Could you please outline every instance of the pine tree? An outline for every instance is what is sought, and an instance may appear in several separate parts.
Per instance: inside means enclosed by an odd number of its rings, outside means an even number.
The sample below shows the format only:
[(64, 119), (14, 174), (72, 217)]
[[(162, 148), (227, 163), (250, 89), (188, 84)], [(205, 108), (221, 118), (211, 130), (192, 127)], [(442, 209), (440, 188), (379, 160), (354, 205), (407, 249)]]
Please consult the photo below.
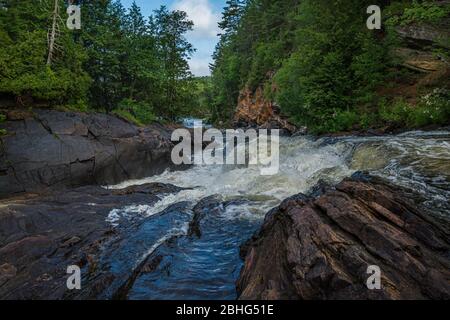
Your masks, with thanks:
[(124, 53), (124, 35), (122, 27), (125, 11), (120, 1), (100, 0), (85, 0), (83, 3), (83, 11), (90, 13), (83, 15), (83, 25), (81, 31), (80, 38), (88, 56), (86, 61), (84, 67), (91, 77), (93, 81), (90, 90), (90, 100), (92, 107), (101, 110), (111, 111), (116, 108), (121, 99), (122, 87), (120, 71), (121, 59)]
[(194, 51), (194, 47), (185, 39), (185, 34), (193, 29), (193, 22), (187, 19), (187, 13), (180, 11), (169, 12), (166, 7), (162, 6), (159, 10), (156, 10), (150, 21), (151, 29), (155, 35), (163, 68), (163, 84), (162, 86), (163, 96), (159, 106), (165, 107), (159, 111), (173, 121), (178, 116), (182, 115), (190, 99), (188, 87), (191, 83), (192, 75), (189, 68), (188, 60)]
[[(61, 12), (63, 4), (59, 2), (56, 10), (54, 1), (43, 0), (36, 3), (23, 0), (3, 0), (0, 12), (0, 37), (4, 40), (0, 49), (0, 92), (16, 95), (18, 105), (24, 105), (25, 101), (40, 100), (46, 101), (50, 105), (61, 105), (61, 104), (82, 106), (86, 103), (85, 98), (86, 90), (90, 80), (87, 75), (82, 69), (82, 62), (84, 58), (81, 48), (75, 44), (69, 32), (60, 32), (56, 42), (56, 30), (53, 44), (49, 48), (48, 34), (47, 30), (53, 30), (54, 12)], [(56, 44), (60, 49), (56, 52)], [(52, 61), (51, 67), (47, 62)]]

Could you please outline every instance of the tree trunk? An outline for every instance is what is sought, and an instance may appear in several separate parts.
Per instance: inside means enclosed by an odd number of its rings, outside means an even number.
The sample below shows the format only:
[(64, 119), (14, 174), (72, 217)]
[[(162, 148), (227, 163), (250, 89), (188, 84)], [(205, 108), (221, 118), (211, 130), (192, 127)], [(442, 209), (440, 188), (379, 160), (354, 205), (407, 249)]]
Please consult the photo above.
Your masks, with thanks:
[(48, 43), (49, 47), (48, 52), (47, 65), (49, 65), (50, 66), (52, 62), (56, 44), (56, 38), (58, 33), (58, 29), (59, 7), (59, 0), (55, 0), (54, 3), (54, 10), (52, 16), (52, 27), (49, 33), (48, 39)]

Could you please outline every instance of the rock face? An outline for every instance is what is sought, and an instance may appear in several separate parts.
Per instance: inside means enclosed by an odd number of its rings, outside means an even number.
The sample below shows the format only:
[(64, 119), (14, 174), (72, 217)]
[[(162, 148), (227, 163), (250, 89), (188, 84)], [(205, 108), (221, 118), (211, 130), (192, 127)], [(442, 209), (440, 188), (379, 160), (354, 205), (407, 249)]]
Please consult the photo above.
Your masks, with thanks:
[(431, 53), (426, 52), (407, 48), (396, 48), (394, 53), (401, 61), (403, 66), (412, 70), (425, 73), (429, 73), (438, 72), (446, 69), (447, 67), (446, 63), (441, 60), (437, 58)]
[(280, 129), (285, 130), (291, 134), (297, 131), (296, 127), (288, 122), (287, 120), (280, 116), (278, 108), (274, 104), (274, 103), (265, 99), (262, 88), (259, 88), (254, 92), (248, 89), (241, 91), (238, 104), (234, 118), (234, 122), (237, 127), (256, 127), (268, 129)]
[(450, 33), (448, 29), (447, 29), (450, 22), (447, 18), (446, 21), (441, 22), (442, 26), (435, 26), (427, 24), (413, 24), (402, 26), (396, 28), (396, 32), (403, 38), (410, 42), (412, 46), (424, 45), (437, 44), (444, 46), (448, 46), (447, 42), (441, 40), (450, 37)]
[(12, 111), (7, 114), (8, 121), (1, 125), (9, 134), (1, 138), (0, 153), (0, 198), (17, 192), (43, 190), (43, 188), (117, 183), (127, 179), (138, 178), (161, 172), (170, 164), (170, 154), (173, 146), (170, 140), (170, 130), (158, 125), (140, 128), (111, 115), (37, 110), (32, 113)]
[[(280, 206), (269, 213), (260, 232), (241, 249), (245, 262), (237, 287), (241, 299), (450, 299), (450, 247), (448, 222), (441, 224), (416, 202), (420, 196), (407, 190), (390, 186), (383, 181), (375, 178), (357, 177), (345, 180), (334, 189), (328, 189), (321, 196), (314, 198), (298, 195), (284, 201)], [(367, 270), (372, 264), (381, 268), (381, 290), (369, 290), (366, 285), (368, 277)]]

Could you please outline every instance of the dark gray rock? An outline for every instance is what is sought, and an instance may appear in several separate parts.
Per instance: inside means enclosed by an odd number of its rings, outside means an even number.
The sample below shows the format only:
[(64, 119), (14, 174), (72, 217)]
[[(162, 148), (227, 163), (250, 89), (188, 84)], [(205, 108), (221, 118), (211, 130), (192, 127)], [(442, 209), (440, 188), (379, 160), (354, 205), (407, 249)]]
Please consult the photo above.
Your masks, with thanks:
[[(0, 209), (0, 299), (75, 299), (76, 297), (66, 296), (70, 293), (66, 288), (67, 266), (76, 265), (83, 269), (86, 276), (83, 280), (83, 288), (89, 293), (94, 292), (85, 298), (96, 298), (95, 292), (103, 291), (98, 286), (107, 287), (113, 279), (111, 273), (98, 269), (99, 259), (103, 256), (113, 256), (115, 243), (123, 241), (130, 233), (119, 236), (119, 232), (106, 219), (111, 210), (131, 205), (152, 205), (164, 195), (177, 192), (181, 189), (172, 185), (154, 183), (117, 190), (106, 190), (96, 185), (40, 194), (24, 194), (3, 200)], [(126, 227), (132, 227), (134, 223), (128, 223)]]
[(160, 173), (170, 165), (170, 155), (173, 145), (170, 139), (171, 131), (160, 125), (152, 125), (143, 129), (114, 116), (105, 114), (89, 114), (48, 110), (37, 110), (32, 113), (26, 112), (13, 114), (2, 126), (9, 134), (1, 138), (0, 157), (0, 198), (19, 192), (32, 192), (51, 187), (73, 187), (92, 184), (110, 184)]

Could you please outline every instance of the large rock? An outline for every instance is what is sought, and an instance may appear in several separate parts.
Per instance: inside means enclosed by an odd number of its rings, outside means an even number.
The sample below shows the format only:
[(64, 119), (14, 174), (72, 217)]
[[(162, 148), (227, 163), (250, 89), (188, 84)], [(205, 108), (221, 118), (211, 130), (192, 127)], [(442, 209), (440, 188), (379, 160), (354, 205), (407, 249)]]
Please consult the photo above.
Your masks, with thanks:
[[(237, 285), (241, 299), (450, 299), (450, 247), (448, 218), (444, 223), (417, 204), (420, 196), (410, 191), (392, 186), (379, 179), (355, 178), (345, 180), (334, 189), (330, 189), (318, 197), (314, 198), (303, 195), (294, 196), (269, 213), (260, 232), (241, 249), (246, 262)], [(369, 290), (366, 284), (369, 276), (367, 269), (374, 264), (381, 269), (381, 290)]]
[(442, 22), (442, 25), (432, 25), (423, 23), (421, 24), (414, 23), (412, 24), (397, 27), (396, 30), (397, 34), (408, 42), (412, 46), (417, 47), (431, 45), (436, 45), (446, 47), (449, 45), (445, 40), (450, 37), (450, 32), (448, 29), (448, 24), (450, 23), (450, 19), (447, 18), (446, 20)]
[[(180, 191), (176, 186), (162, 184), (149, 184), (118, 190), (106, 190), (97, 186), (74, 188), (69, 190), (40, 195), (26, 194), (3, 200), (0, 209), (0, 299), (59, 299), (96, 298), (114, 282), (122, 281), (117, 276), (128, 277), (128, 273), (117, 274), (113, 272), (124, 258), (114, 253), (114, 249), (128, 238), (132, 238), (139, 223), (138, 214), (129, 218), (136, 219), (123, 224), (131, 230), (122, 235), (121, 228), (114, 228), (108, 219), (111, 210), (131, 206), (141, 206), (150, 205), (160, 200), (162, 196)], [(81, 268), (83, 277), (82, 284), (83, 291), (69, 291), (66, 285), (68, 277), (67, 268), (74, 265)], [(113, 257), (114, 263), (104, 268), (100, 265), (104, 257)], [(127, 251), (132, 255), (134, 248), (130, 247)]]
[(101, 114), (89, 114), (43, 110), (39, 110), (32, 112), (9, 112), (7, 121), (2, 125), (7, 131), (8, 135), (1, 138), (0, 161), (0, 198), (17, 192), (41, 190), (48, 187), (80, 186), (90, 184), (112, 184), (128, 179), (139, 178), (161, 172), (170, 164), (170, 154), (173, 146), (170, 140), (170, 130), (158, 125), (141, 128), (111, 115)]

